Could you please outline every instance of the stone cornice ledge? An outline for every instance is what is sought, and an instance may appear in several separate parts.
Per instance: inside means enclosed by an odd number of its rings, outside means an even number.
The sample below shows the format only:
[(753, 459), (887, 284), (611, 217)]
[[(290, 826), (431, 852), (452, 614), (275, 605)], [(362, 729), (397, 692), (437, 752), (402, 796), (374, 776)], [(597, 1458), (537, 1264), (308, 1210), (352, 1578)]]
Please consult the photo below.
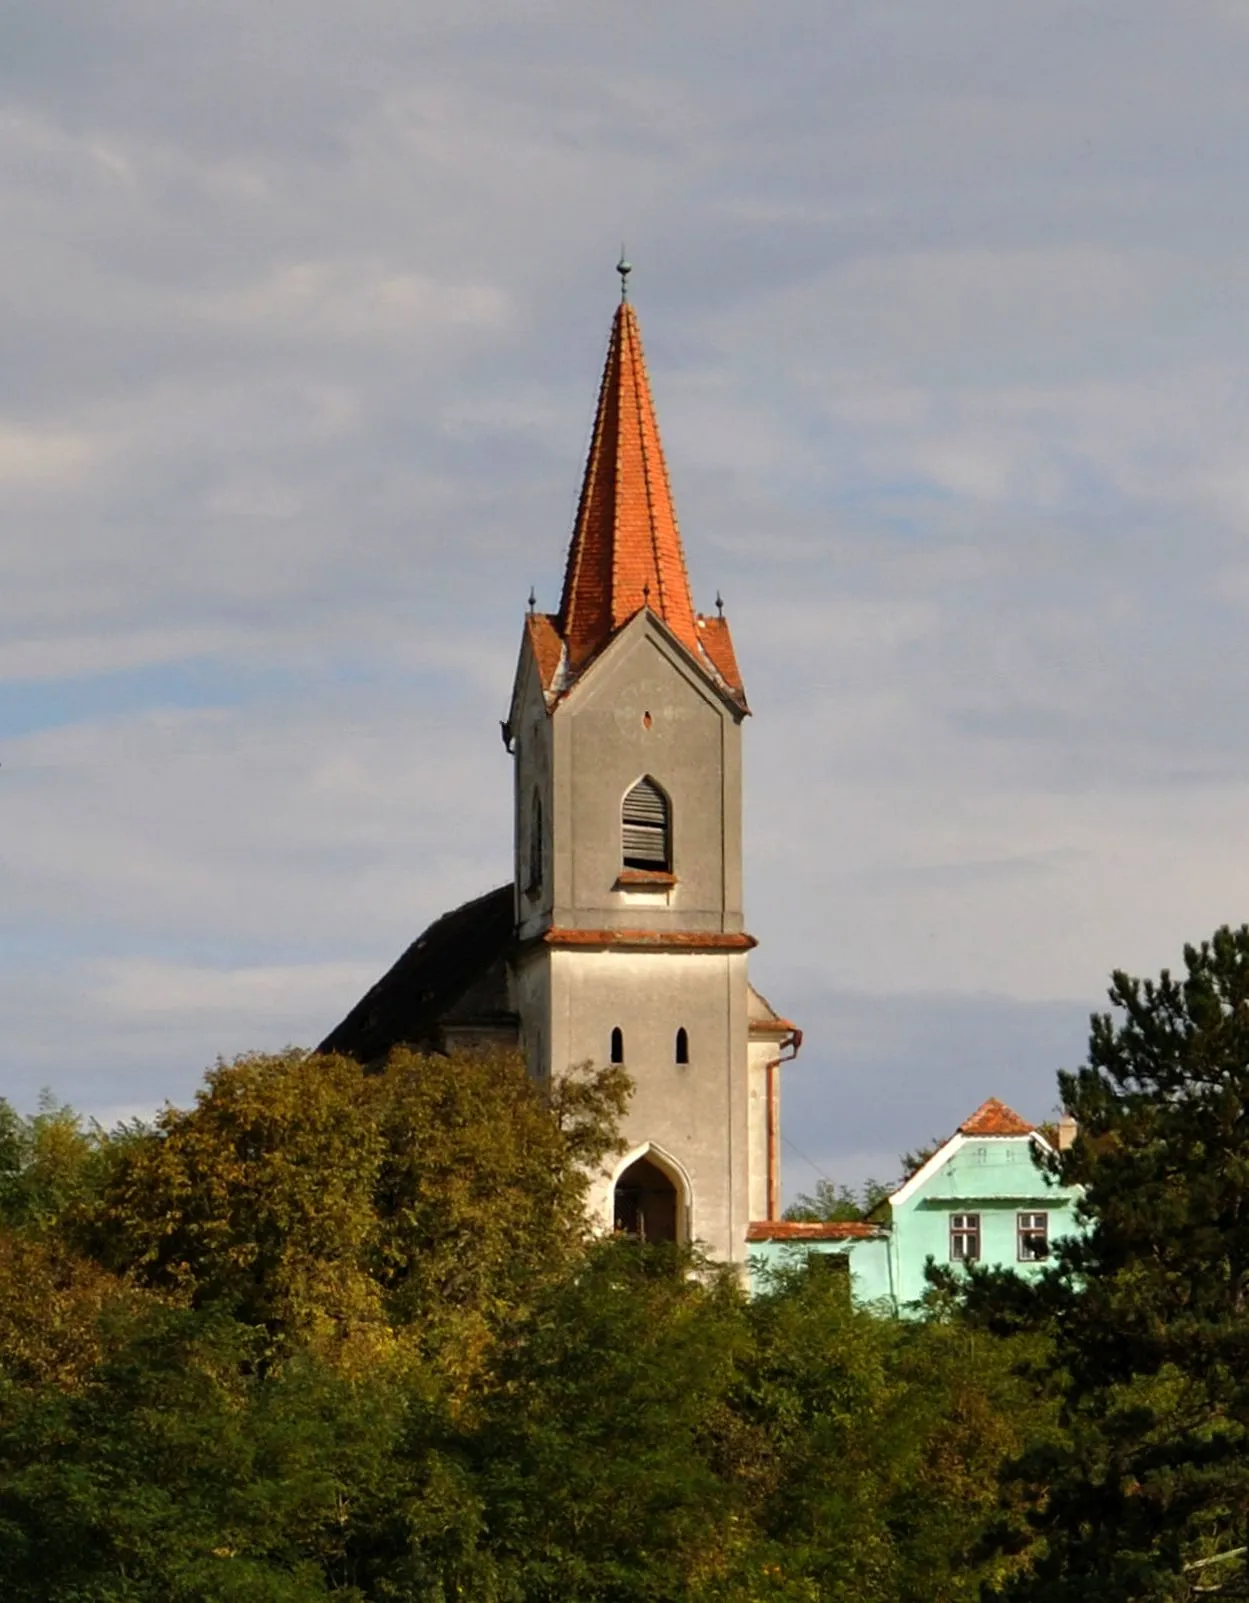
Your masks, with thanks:
[(600, 929), (588, 929), (553, 927), (544, 932), (540, 938), (546, 945), (572, 947), (593, 947), (640, 950), (684, 950), (740, 952), (751, 950), (758, 944), (756, 938), (745, 933)]

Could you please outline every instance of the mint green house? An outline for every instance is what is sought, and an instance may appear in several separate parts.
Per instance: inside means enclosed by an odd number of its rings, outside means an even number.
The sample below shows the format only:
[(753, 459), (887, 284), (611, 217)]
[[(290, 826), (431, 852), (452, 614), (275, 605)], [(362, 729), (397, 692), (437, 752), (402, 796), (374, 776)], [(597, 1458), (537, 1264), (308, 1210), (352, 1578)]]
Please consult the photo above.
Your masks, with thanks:
[(1026, 1276), (1039, 1273), (1056, 1241), (1081, 1229), (1075, 1215), (1081, 1189), (1061, 1186), (1048, 1175), (1039, 1160), (1053, 1150), (1041, 1132), (992, 1097), (882, 1203), (870, 1220), (844, 1223), (759, 1222), (749, 1227), (754, 1272), (813, 1253), (837, 1255), (848, 1271), (851, 1294), (859, 1305), (879, 1305), (893, 1313), (906, 1313), (926, 1292), (925, 1265), (930, 1258), (938, 1264), (978, 1263), (1011, 1269)]

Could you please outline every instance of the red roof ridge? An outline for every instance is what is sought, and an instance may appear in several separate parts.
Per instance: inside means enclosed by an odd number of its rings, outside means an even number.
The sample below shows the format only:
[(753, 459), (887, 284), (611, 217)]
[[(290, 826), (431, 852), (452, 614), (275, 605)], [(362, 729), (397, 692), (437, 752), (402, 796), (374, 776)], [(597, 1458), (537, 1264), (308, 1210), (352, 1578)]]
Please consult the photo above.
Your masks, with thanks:
[(971, 1136), (1012, 1135), (1030, 1135), (1036, 1128), (996, 1097), (990, 1097), (966, 1120), (958, 1128), (958, 1133)]
[(768, 1220), (749, 1222), (747, 1229), (747, 1242), (754, 1242), (772, 1240), (851, 1240), (875, 1237), (886, 1233), (883, 1226), (870, 1221), (810, 1221)]

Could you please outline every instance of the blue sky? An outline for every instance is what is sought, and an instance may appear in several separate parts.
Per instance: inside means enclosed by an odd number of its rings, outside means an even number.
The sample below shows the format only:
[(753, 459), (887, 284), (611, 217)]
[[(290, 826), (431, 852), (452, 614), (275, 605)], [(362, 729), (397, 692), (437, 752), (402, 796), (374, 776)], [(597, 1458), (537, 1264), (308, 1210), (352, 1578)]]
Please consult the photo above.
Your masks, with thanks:
[(507, 877), (510, 779), (499, 735), (528, 587), (554, 606), (612, 305), (618, 242), (625, 240), (698, 605), (723, 592), (749, 689), (747, 883), (757, 982), (809, 1034), (785, 1088), (790, 1188), (875, 1173), (994, 1093), (1038, 1118), (1053, 1108), (1055, 1067), (1075, 1062), (1112, 966), (1151, 973), (1220, 923), (1249, 915), (1249, 388), (1249, 11), (1239, 4), (846, 0), (834, 6), (456, 5), (18, 0), (0, 29), (0, 943), (0, 1092), (29, 1107), (43, 1085), (104, 1118), (188, 1097), (215, 1056), (317, 1039), (432, 916)]

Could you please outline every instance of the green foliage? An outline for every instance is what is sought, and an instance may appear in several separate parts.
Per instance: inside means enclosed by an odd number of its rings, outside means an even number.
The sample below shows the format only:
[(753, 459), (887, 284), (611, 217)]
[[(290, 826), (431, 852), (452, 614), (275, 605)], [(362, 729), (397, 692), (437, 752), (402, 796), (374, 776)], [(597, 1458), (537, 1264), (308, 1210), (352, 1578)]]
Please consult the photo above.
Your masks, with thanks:
[(732, 1538), (731, 1513), (739, 1502), (734, 1486), (713, 1463), (711, 1424), (726, 1405), (738, 1359), (748, 1340), (742, 1295), (733, 1276), (663, 1247), (648, 1247), (621, 1239), (593, 1246), (577, 1269), (540, 1298), (502, 1356), (476, 1443), (494, 1546), (509, 1595), (528, 1600), (687, 1598), (719, 1566)]
[(874, 1179), (867, 1180), (860, 1191), (822, 1177), (817, 1183), (813, 1192), (800, 1193), (796, 1199), (784, 1212), (785, 1220), (805, 1222), (848, 1222), (866, 1219), (889, 1196), (891, 1187)]
[(1041, 1601), (1166, 1599), (1202, 1594), (1244, 1595), (1248, 1579), (1237, 1551), (1249, 1543), (1249, 928), (1219, 930), (1211, 941), (1185, 949), (1185, 974), (1144, 981), (1116, 972), (1109, 995), (1116, 1012), (1093, 1017), (1087, 1065), (1059, 1078), (1062, 1098), (1079, 1123), (1079, 1137), (1054, 1163), (1065, 1182), (1083, 1184), (1090, 1233), (1062, 1244), (1048, 1274), (1032, 1289), (1003, 1275), (974, 1277), (968, 1306), (991, 1329), (1050, 1329), (1055, 1343), (1045, 1381), (1063, 1395), (1065, 1440), (1033, 1445), (1015, 1467), (1015, 1484), (1038, 1501), (1039, 1564), (1023, 1595)]
[[(76, 1113), (44, 1091), (36, 1114), (24, 1118), (0, 1098), (0, 1225), (42, 1226), (61, 1218), (71, 1205), (85, 1198), (102, 1184), (108, 1161), (109, 1142), (96, 1126), (85, 1127)], [(120, 1145), (127, 1132), (118, 1131), (113, 1146)]]
[(515, 1055), (488, 1053), (424, 1056), (398, 1049), (380, 1074), (364, 1075), (354, 1060), (293, 1052), (217, 1065), (192, 1110), (165, 1109), (146, 1138), (131, 1140), (113, 1163), (103, 1190), (69, 1216), (75, 1239), (102, 1263), (198, 1308), (214, 1307), (271, 1334), (270, 1354), (309, 1341), (342, 1364), (369, 1363), (403, 1337), (464, 1382), (476, 1371), (495, 1330), (545, 1277), (559, 1272), (584, 1236), (585, 1166), (608, 1152), (628, 1084), (618, 1068), (572, 1078), (553, 1107), (545, 1102)]
[(770, 1293), (757, 1299), (748, 1310), (755, 1340), (739, 1386), (738, 1411), (751, 1430), (741, 1469), (751, 1482), (756, 1530), (744, 1568), (753, 1574), (741, 1597), (814, 1600), (832, 1597), (903, 1600), (907, 1603), (971, 1603), (1017, 1568), (1018, 1561), (983, 1549), (984, 1534), (1001, 1516), (997, 1471), (1031, 1438), (1051, 1430), (1051, 1411), (1018, 1373), (1031, 1348), (1022, 1339), (994, 1340), (948, 1317), (927, 1322), (886, 1320), (852, 1306), (835, 1278), (812, 1259), (805, 1268), (783, 1272)]
[(427, 1536), (436, 1552), (449, 1499), (436, 1495), (438, 1418), (409, 1383), (383, 1364), (365, 1378), (348, 1379), (305, 1356), (266, 1376), (257, 1365), (259, 1334), (221, 1316), (150, 1306), (123, 1322), (113, 1321), (91, 1384), (71, 1392), (48, 1387), (0, 1386), (0, 1548), (5, 1558), (5, 1599), (194, 1600), (270, 1600), (274, 1603), (405, 1594), (366, 1591), (387, 1551), (386, 1529), (396, 1518), (405, 1519), (405, 1548)]
[(747, 1299), (735, 1273), (676, 1250), (590, 1236), (584, 1216), (587, 1177), (618, 1145), (614, 1126), (628, 1089), (620, 1071), (584, 1072), (545, 1097), (511, 1057), (395, 1055), (377, 1076), (345, 1060), (290, 1053), (217, 1065), (191, 1110), (166, 1109), (151, 1130), (85, 1131), (62, 1109), (0, 1123), (10, 1210), (0, 1222), (0, 1574), (14, 1603), (304, 1603), (331, 1597), (347, 1603), (810, 1603), (829, 1598), (887, 1603), (967, 1603), (1027, 1571), (1029, 1515), (1041, 1494), (1022, 1472), (1003, 1493), (1001, 1465), (1062, 1444), (1044, 1388), (1031, 1382), (1046, 1341), (1032, 1334), (993, 1335), (937, 1297), (924, 1321), (892, 1322), (855, 1308), (824, 1259), (777, 1273), (763, 1294)]

